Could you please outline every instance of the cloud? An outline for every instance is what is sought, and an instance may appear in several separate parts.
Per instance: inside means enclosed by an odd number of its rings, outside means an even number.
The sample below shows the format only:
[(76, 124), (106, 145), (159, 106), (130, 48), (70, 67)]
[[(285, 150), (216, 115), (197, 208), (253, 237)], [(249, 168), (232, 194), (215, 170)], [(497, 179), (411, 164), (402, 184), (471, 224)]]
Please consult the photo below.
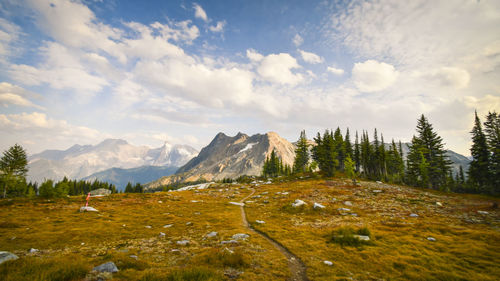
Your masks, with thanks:
[(209, 29), (210, 31), (218, 33), (218, 32), (222, 32), (226, 24), (226, 21), (218, 21), (216, 25), (214, 26), (210, 26)]
[(303, 50), (299, 50), (303, 60), (308, 63), (313, 64), (323, 63), (323, 58), (313, 53), (304, 51)]
[(246, 56), (252, 61), (257, 62), (261, 61), (264, 57), (263, 55), (252, 49), (248, 49), (246, 52)]
[(362, 63), (355, 63), (355, 64), (352, 70), (352, 78), (354, 83), (358, 89), (362, 92), (374, 92), (383, 90), (394, 84), (398, 76), (398, 73), (392, 65), (386, 63), (380, 62), (373, 60), (368, 60)]
[(19, 26), (4, 19), (0, 17), (0, 59), (3, 60), (17, 53), (16, 49), (18, 49), (18, 44), (19, 38), (22, 34), (21, 29)]
[(271, 82), (280, 84), (294, 86), (301, 82), (303, 78), (301, 74), (296, 74), (292, 72), (292, 69), (300, 68), (300, 66), (297, 62), (296, 59), (287, 53), (281, 53), (279, 54), (271, 54), (263, 58), (260, 65), (257, 70), (260, 76), (266, 80)]
[(209, 20), (207, 15), (205, 11), (199, 4), (195, 3), (194, 2), (193, 7), (195, 10), (195, 17), (198, 18), (202, 19), (203, 21), (208, 22)]
[(292, 40), (293, 44), (297, 47), (299, 47), (303, 42), (303, 38), (298, 34), (296, 34)]
[(465, 70), (460, 68), (452, 67), (441, 67), (441, 68), (430, 71), (427, 73), (421, 73), (417, 72), (417, 76), (419, 76), (432, 82), (436, 82), (438, 85), (446, 87), (452, 87), (456, 89), (462, 89), (467, 87), (469, 83), (470, 79), (469, 73)]
[(339, 76), (344, 74), (344, 70), (342, 69), (337, 68), (333, 67), (327, 67), (327, 71)]

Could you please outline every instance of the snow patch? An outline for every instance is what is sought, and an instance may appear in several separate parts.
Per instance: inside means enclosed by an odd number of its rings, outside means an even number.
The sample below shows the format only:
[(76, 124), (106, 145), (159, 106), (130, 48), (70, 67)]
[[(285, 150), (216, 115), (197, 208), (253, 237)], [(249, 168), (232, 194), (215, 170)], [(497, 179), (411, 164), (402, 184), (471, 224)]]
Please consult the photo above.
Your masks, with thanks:
[(238, 154), (251, 149), (254, 145), (259, 144), (257, 143), (250, 143), (246, 145), (245, 148), (244, 148), (238, 152)]

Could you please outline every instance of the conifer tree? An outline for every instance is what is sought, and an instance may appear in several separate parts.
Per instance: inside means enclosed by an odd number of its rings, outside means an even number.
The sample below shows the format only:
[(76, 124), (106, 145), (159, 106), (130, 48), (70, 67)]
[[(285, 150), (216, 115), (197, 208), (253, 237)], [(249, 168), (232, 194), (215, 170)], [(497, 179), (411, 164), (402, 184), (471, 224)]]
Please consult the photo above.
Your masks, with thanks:
[(358, 138), (358, 132), (356, 131), (355, 137), (354, 154), (354, 159), (356, 171), (357, 172), (359, 173), (360, 171), (360, 146)]
[(0, 159), (0, 181), (3, 186), (3, 197), (5, 198), (9, 187), (14, 188), (21, 183), (25, 185), (27, 172), (28, 172), (27, 165), (28, 163), (27, 158), (27, 154), (23, 147), (17, 144), (16, 144), (5, 151)]
[(128, 182), (125, 189), (125, 193), (132, 193), (134, 190), (131, 183), (129, 182)]
[(472, 138), (471, 155), (473, 159), (470, 163), (468, 174), (469, 185), (472, 185), (475, 190), (482, 191), (487, 191), (489, 183), (491, 179), (490, 169), (489, 154), (485, 134), (483, 133), (481, 123), (479, 117), (477, 116), (477, 112), (475, 112), (475, 117), (474, 126), (471, 132)]
[(353, 156), (353, 151), (352, 144), (350, 140), (350, 133), (349, 128), (347, 128), (344, 140), (344, 147), (345, 157), (346, 159), (348, 155), (351, 159), (352, 161), (354, 154)]
[(299, 139), (297, 143), (297, 147), (295, 151), (295, 158), (293, 167), (294, 173), (305, 172), (307, 171), (307, 167), (309, 160), (309, 156), (307, 140), (305, 132), (305, 130), (303, 130), (300, 135)]
[(344, 169), (344, 162), (346, 155), (343, 137), (339, 127), (336, 128), (333, 138), (333, 148), (336, 152), (337, 156), (337, 164), (338, 162), (336, 169), (343, 171)]
[(491, 191), (495, 194), (500, 194), (500, 115), (495, 112), (489, 112), (487, 116), (484, 124), (485, 128), (484, 130), (487, 141), (490, 159), (489, 169), (490, 171), (490, 186), (494, 187)]

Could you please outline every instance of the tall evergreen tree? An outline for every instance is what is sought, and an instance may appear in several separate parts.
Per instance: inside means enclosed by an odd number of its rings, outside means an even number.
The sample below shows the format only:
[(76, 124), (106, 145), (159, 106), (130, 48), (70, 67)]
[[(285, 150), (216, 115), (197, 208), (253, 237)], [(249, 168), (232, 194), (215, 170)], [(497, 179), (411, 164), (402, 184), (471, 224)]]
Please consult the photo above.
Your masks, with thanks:
[(305, 172), (307, 171), (307, 167), (309, 160), (309, 155), (307, 139), (306, 137), (305, 130), (303, 130), (300, 135), (299, 139), (297, 143), (297, 147), (295, 150), (295, 158), (294, 162), (293, 169), (295, 173), (301, 172)]
[(355, 136), (354, 153), (354, 159), (356, 171), (357, 172), (359, 173), (360, 171), (360, 164), (361, 166), (360, 159), (360, 146), (358, 138), (358, 133), (356, 130)]
[(475, 111), (475, 117), (474, 126), (471, 132), (472, 138), (471, 155), (473, 159), (470, 163), (468, 174), (468, 178), (469, 182), (476, 190), (481, 191), (485, 191), (488, 189), (489, 183), (491, 179), (489, 158), (489, 154), (485, 135), (483, 132), (480, 120)]
[(493, 188), (492, 192), (496, 194), (500, 194), (500, 115), (495, 112), (489, 112), (487, 116), (484, 124), (485, 128), (484, 130), (487, 141), (489, 151), (490, 159), (490, 184)]
[(347, 158), (349, 156), (351, 159), (352, 161), (353, 156), (354, 156), (352, 144), (350, 138), (350, 133), (349, 128), (347, 128), (346, 133), (344, 139), (344, 146), (345, 158)]
[(27, 154), (23, 147), (17, 144), (4, 151), (2, 158), (0, 160), (0, 179), (3, 186), (3, 197), (6, 197), (7, 190), (9, 187), (15, 188), (18, 184), (26, 183), (26, 177), (28, 170), (27, 165), (28, 163), (27, 158)]
[(346, 155), (344, 142), (342, 134), (339, 127), (336, 128), (333, 138), (334, 151), (335, 149), (337, 156), (337, 164), (338, 162), (336, 169), (343, 171), (344, 169), (344, 162)]
[(430, 124), (423, 114), (417, 122), (417, 130), (418, 136), (413, 137), (408, 158), (407, 173), (410, 180), (409, 184), (424, 187), (430, 187), (436, 189), (444, 188), (447, 181), (447, 176), (450, 169), (451, 162), (447, 158), (442, 139), (433, 129), (431, 124)]
[(337, 152), (335, 148), (333, 133), (326, 130), (322, 138), (319, 132), (316, 138), (314, 138), (316, 145), (313, 149), (313, 158), (316, 162), (320, 170), (324, 175), (329, 177), (334, 175), (336, 167), (338, 166)]

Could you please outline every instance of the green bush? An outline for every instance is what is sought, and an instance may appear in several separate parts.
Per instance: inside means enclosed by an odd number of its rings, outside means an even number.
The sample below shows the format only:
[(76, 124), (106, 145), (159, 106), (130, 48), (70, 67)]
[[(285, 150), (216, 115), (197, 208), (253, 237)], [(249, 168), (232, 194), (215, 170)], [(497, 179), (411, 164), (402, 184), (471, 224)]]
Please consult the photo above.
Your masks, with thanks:
[(333, 242), (342, 246), (349, 246), (358, 247), (364, 245), (369, 244), (371, 242), (358, 239), (355, 235), (361, 235), (370, 236), (370, 232), (368, 228), (364, 227), (356, 230), (350, 227), (341, 227), (332, 233), (329, 238), (329, 242)]

